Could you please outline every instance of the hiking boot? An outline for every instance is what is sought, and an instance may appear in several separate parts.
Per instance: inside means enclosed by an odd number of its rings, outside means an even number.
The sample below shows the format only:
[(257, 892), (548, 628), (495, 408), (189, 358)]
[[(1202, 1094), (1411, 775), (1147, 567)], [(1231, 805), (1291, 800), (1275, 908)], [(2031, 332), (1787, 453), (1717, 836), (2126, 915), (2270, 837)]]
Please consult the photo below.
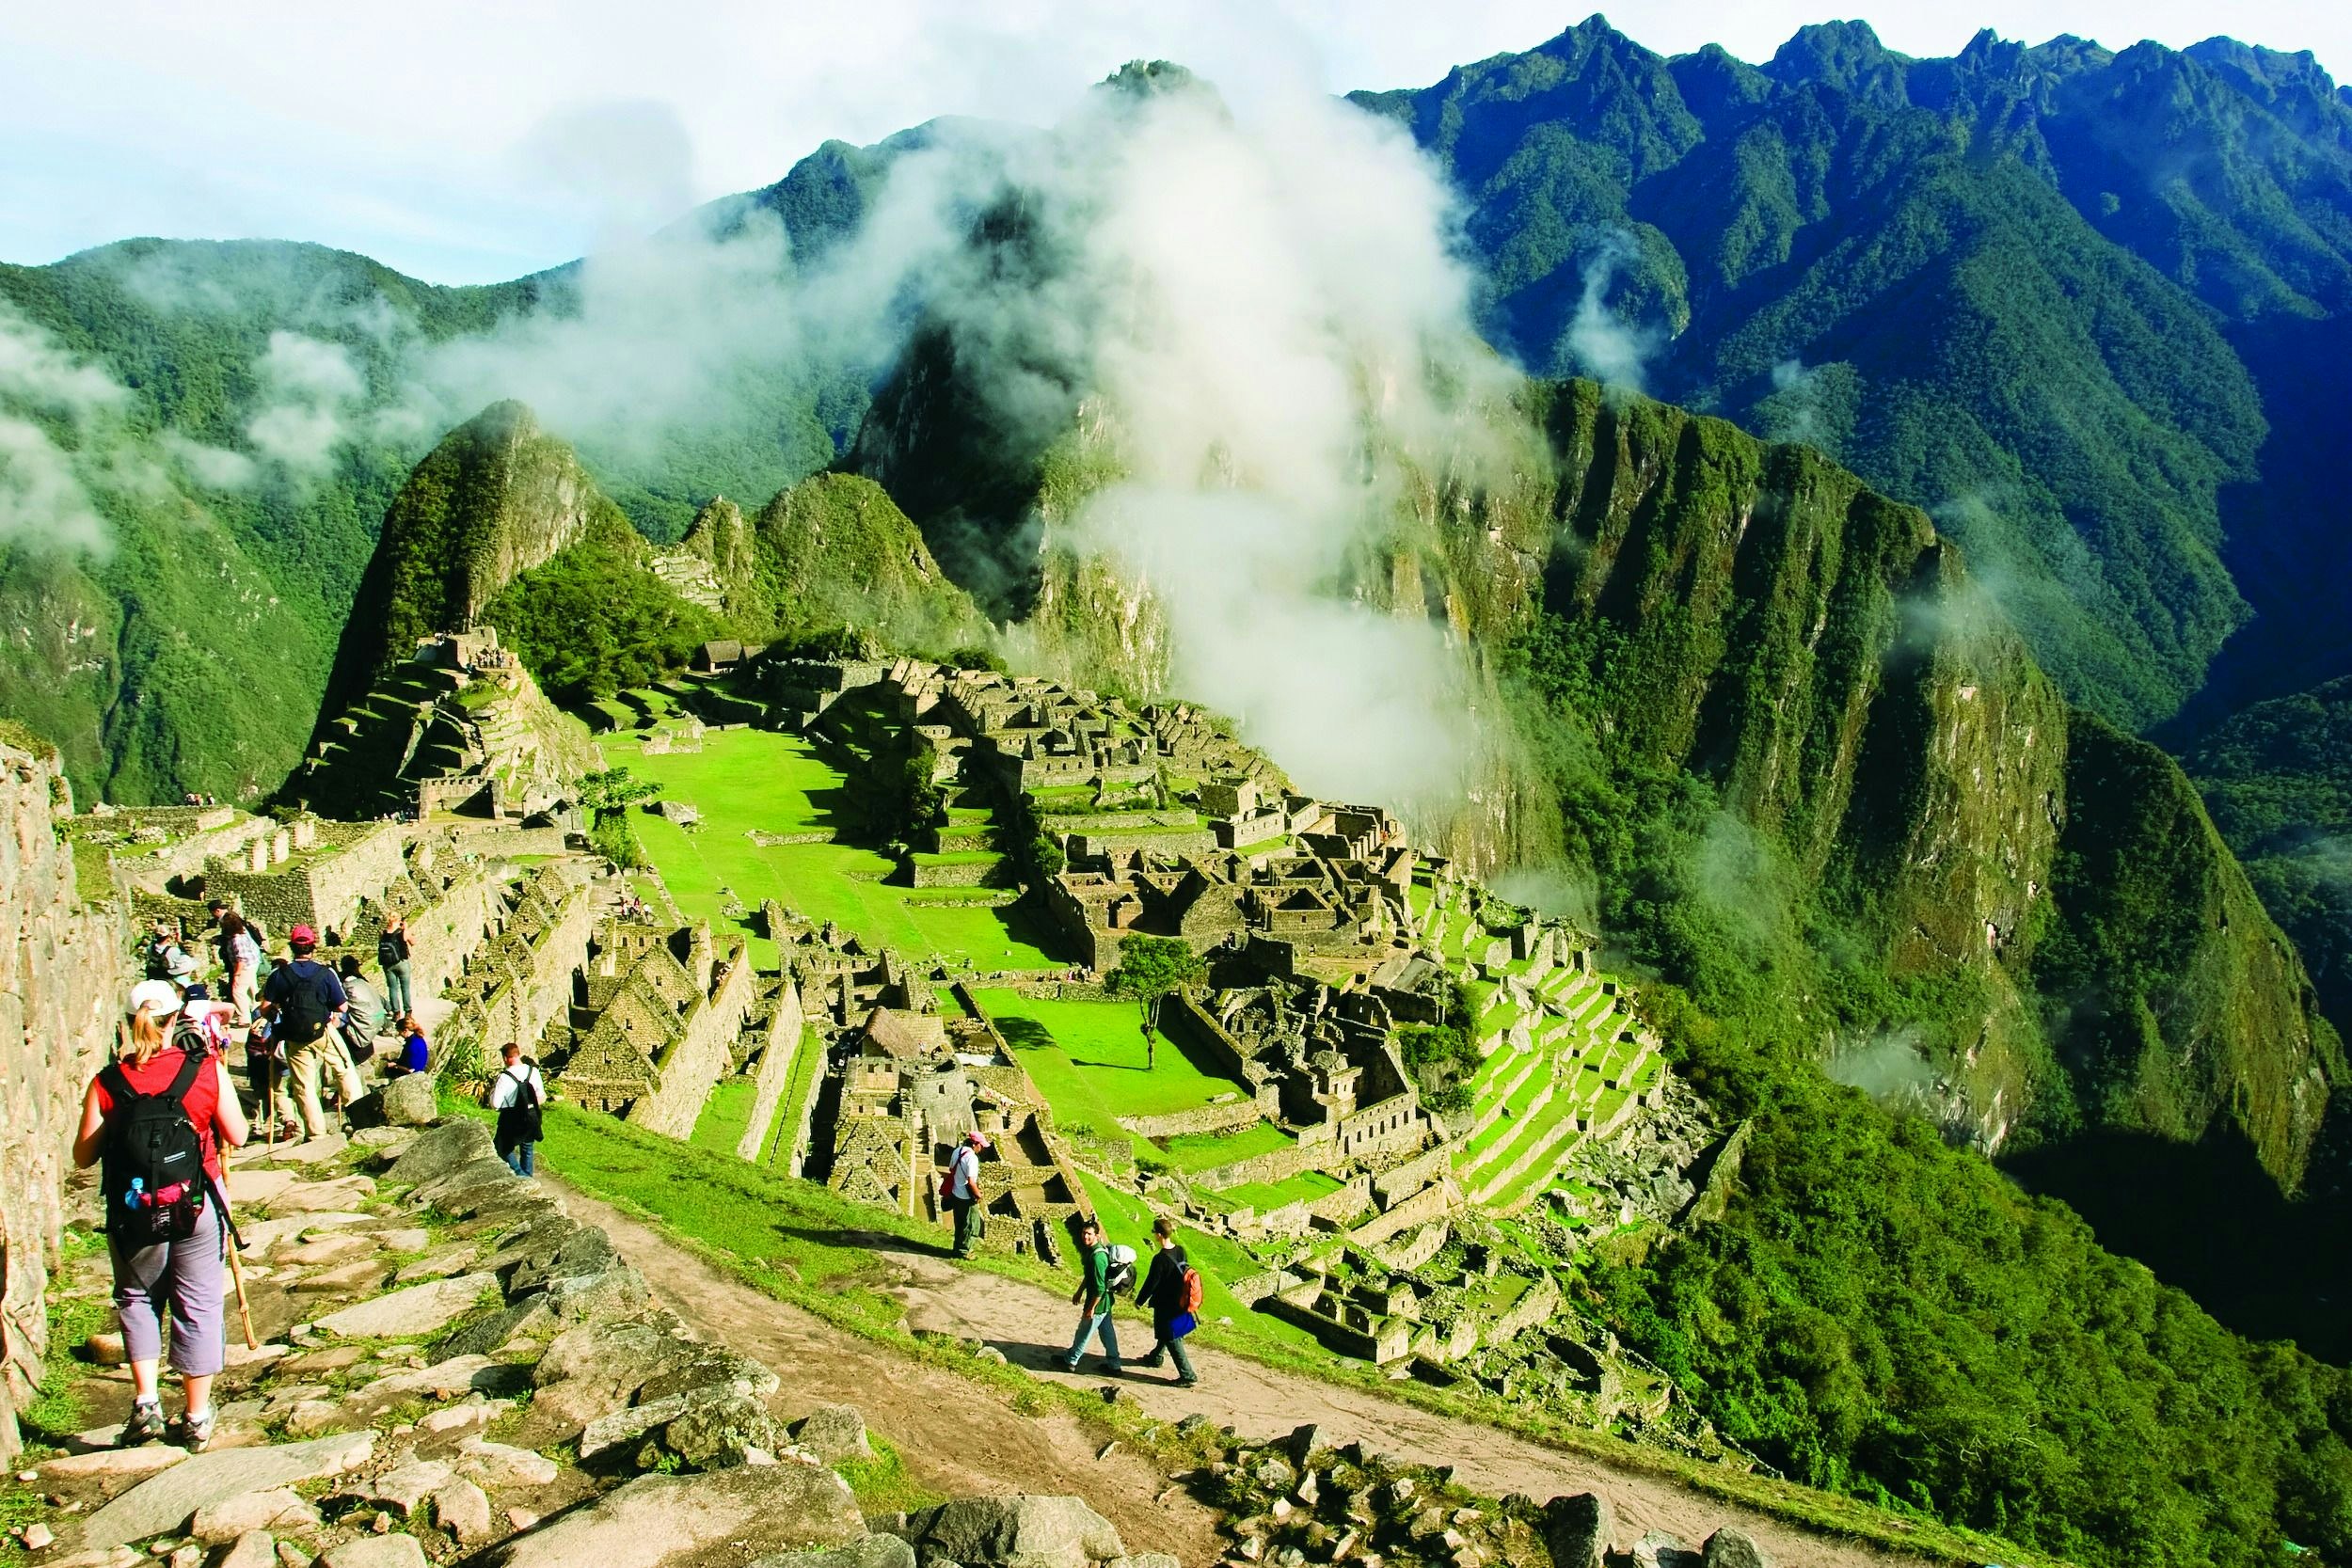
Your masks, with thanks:
[(167, 1429), (158, 1400), (135, 1402), (132, 1413), (118, 1437), (116, 1446), (123, 1448), (135, 1447), (164, 1437)]
[(1103, 1365), (1103, 1374), (1108, 1376), (1121, 1376), (1124, 1372), (1124, 1365), (1120, 1360), (1114, 1358), (1106, 1358)]
[(215, 1415), (208, 1409), (200, 1413), (184, 1413), (170, 1423), (167, 1433), (167, 1439), (171, 1445), (184, 1448), (191, 1453), (200, 1452), (208, 1446), (214, 1432)]
[(1198, 1379), (1193, 1377), (1176, 1379), (1174, 1386), (1179, 1389), (1190, 1389), (1198, 1386)]
[(1155, 1354), (1134, 1362), (1135, 1367), (1157, 1370), (1163, 1364), (1164, 1357), (1160, 1353)]

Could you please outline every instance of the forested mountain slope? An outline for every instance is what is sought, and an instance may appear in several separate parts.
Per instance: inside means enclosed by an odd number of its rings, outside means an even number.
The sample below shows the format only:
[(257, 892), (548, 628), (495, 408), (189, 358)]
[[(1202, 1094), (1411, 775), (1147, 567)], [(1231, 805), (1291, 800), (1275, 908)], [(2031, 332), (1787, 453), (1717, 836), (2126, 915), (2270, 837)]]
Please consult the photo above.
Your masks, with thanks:
[(2352, 387), (2343, 334), (2352, 300), (2352, 111), (2310, 61), (2218, 40), (2181, 53), (2145, 42), (2119, 54), (2070, 38), (2029, 49), (1982, 33), (1956, 58), (1915, 61), (1883, 49), (1862, 24), (1808, 26), (1758, 71), (1714, 48), (1667, 59), (1594, 18), (1536, 49), (1462, 67), (1430, 88), (1355, 96), (1409, 129), (1466, 193), (1469, 234), (1487, 270), (1489, 331), (1536, 371), (1597, 372), (1778, 437), (1814, 442), (1888, 494), (1933, 511), (2071, 698), (2132, 729), (2169, 717), (2201, 689), (2226, 640), (2231, 689), (2279, 689), (2342, 668), (2352, 603), (2342, 499), (2319, 481)]

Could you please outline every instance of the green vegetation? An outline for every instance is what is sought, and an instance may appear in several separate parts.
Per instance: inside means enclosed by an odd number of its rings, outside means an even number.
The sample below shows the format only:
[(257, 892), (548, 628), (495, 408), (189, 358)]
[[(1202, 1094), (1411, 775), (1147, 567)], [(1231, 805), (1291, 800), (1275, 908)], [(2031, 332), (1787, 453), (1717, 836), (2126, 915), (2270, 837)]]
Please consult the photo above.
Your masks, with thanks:
[(1189, 1174), (1295, 1147), (1296, 1137), (1273, 1123), (1262, 1120), (1236, 1132), (1209, 1134), (1181, 1134), (1166, 1139), (1166, 1153), (1176, 1168)]
[(1135, 1002), (1059, 1001), (1023, 995), (1008, 989), (982, 989), (976, 995), (1063, 1120), (1089, 1124), (1104, 1136), (1115, 1135), (1118, 1117), (1168, 1114), (1206, 1106), (1220, 1096), (1248, 1094), (1248, 1087), (1171, 1040), (1163, 1042), (1148, 1065), (1142, 1009)]
[(659, 794), (659, 786), (649, 781), (634, 779), (626, 766), (589, 773), (580, 781), (580, 804), (591, 814), (590, 840), (597, 851), (626, 870), (643, 865), (641, 848), (628, 822), (630, 808)]
[(1020, 908), (949, 907), (906, 897), (907, 890), (885, 883), (895, 862), (876, 850), (840, 842), (760, 844), (750, 834), (835, 835), (848, 830), (849, 780), (805, 740), (771, 731), (750, 729), (707, 732), (698, 750), (644, 754), (641, 734), (607, 736), (601, 746), (616, 766), (700, 811), (702, 826), (691, 832), (658, 816), (640, 814), (629, 820), (646, 857), (683, 913), (750, 940), (755, 963), (772, 967), (775, 949), (756, 918), (762, 901), (771, 897), (814, 922), (832, 920), (869, 943), (892, 945), (910, 957), (969, 957), (986, 969), (1033, 969), (1053, 965), (1030, 917)]
[[(1534, 50), (1469, 64), (1424, 90), (1356, 94), (1356, 102), (1406, 126), (1466, 193), (1466, 230), (1485, 272), (1487, 334), (1541, 373), (1608, 372), (1775, 438), (1817, 445), (1887, 494), (1935, 511), (2071, 698), (2131, 728), (2169, 716), (2203, 683), (2208, 663), (2247, 617), (2245, 594), (2274, 622), (2344, 619), (2352, 607), (2341, 563), (2315, 605), (2299, 562), (2352, 560), (2322, 529), (2326, 438), (2303, 409), (2343, 405), (2348, 388), (2340, 335), (2351, 246), (2331, 217), (2352, 194), (2352, 169), (2338, 147), (2343, 110), (2319, 73), (2221, 39), (2186, 50), (2106, 51), (2067, 37), (2030, 49), (1983, 34), (1956, 60), (1912, 60), (1889, 52), (1858, 22), (1805, 29), (1762, 71), (1714, 50), (1664, 59), (1593, 18)], [(1628, 364), (1585, 358), (1579, 312), (1602, 308), (1638, 349)], [(2190, 146), (2210, 178), (2184, 182), (2169, 160)], [(2297, 633), (2258, 623), (2256, 641), (2275, 650)], [(2265, 417), (2289, 428), (2265, 446)]]
[(1134, 998), (1145, 1004), (1148, 1020), (1151, 1006), (1171, 991), (1203, 983), (1208, 975), (1206, 963), (1183, 938), (1164, 938), (1139, 934), (1128, 936), (1120, 947), (1120, 963), (1104, 976), (1105, 990), (1115, 995)]
[(2102, 1251), (2082, 1221), (2056, 1202), (2022, 1196), (1978, 1156), (1947, 1148), (1924, 1119), (1883, 1112), (1859, 1094), (1788, 1068), (1770, 1047), (1690, 1011), (1661, 987), (1661, 1026), (1680, 1046), (1681, 1067), (1724, 1116), (1756, 1117), (1729, 1214), (1639, 1262), (1601, 1268), (1596, 1278), (1616, 1323), (1725, 1433), (1797, 1480), (1924, 1512), (2087, 1563), (2272, 1563), (2280, 1535), (2328, 1555), (2352, 1545), (2352, 1382), (2286, 1345), (2254, 1345), (2227, 1333), (2184, 1294), (2158, 1285), (2144, 1268)]
[(485, 607), (481, 618), (497, 626), (550, 697), (569, 704), (610, 697), (627, 688), (649, 684), (684, 668), (697, 646), (723, 629), (712, 616), (678, 596), (643, 566), (647, 547), (614, 510), (601, 516), (585, 538), (546, 563), (522, 574)]

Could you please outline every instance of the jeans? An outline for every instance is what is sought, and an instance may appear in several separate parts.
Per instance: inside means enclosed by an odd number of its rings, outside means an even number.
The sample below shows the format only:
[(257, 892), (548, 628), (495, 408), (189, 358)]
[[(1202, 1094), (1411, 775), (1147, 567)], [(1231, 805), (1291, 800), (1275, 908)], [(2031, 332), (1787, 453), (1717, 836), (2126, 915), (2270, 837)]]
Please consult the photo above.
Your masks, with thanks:
[(535, 1174), (534, 1156), (535, 1143), (524, 1142), (502, 1148), (498, 1151), (516, 1176), (532, 1179)]
[(1196, 1374), (1181, 1338), (1171, 1336), (1167, 1325), (1155, 1324), (1157, 1340), (1149, 1355), (1138, 1362), (1139, 1366), (1156, 1369), (1161, 1363), (1164, 1352), (1171, 1358), (1179, 1380), (1187, 1384), (1196, 1381)]
[(384, 965), (388, 1004), (391, 1014), (395, 1018), (406, 1015), (413, 1011), (410, 960), (404, 959), (398, 963)]
[(1074, 1370), (1089, 1340), (1099, 1329), (1105, 1360), (1113, 1370), (1117, 1370), (1120, 1362), (1111, 1306), (1107, 1301), (1080, 1322), (1070, 1350), (1064, 1360), (1065, 1367)]

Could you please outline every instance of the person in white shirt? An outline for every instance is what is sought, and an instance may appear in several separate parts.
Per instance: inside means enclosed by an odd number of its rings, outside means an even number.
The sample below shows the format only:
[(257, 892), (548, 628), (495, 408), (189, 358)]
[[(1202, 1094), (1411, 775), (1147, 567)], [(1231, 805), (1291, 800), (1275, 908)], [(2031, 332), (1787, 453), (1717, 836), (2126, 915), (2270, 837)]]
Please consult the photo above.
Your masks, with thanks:
[(537, 1065), (522, 1057), (520, 1043), (510, 1041), (504, 1046), (502, 1069), (490, 1085), (488, 1106), (499, 1114), (494, 1142), (498, 1152), (519, 1177), (531, 1178), (535, 1175), (534, 1149), (541, 1133), (541, 1111), (548, 1096)]
[(952, 1157), (943, 1196), (954, 1219), (954, 1256), (959, 1259), (969, 1258), (977, 1239), (980, 1195), (979, 1182), (979, 1153), (987, 1147), (985, 1137), (977, 1130), (970, 1131)]

